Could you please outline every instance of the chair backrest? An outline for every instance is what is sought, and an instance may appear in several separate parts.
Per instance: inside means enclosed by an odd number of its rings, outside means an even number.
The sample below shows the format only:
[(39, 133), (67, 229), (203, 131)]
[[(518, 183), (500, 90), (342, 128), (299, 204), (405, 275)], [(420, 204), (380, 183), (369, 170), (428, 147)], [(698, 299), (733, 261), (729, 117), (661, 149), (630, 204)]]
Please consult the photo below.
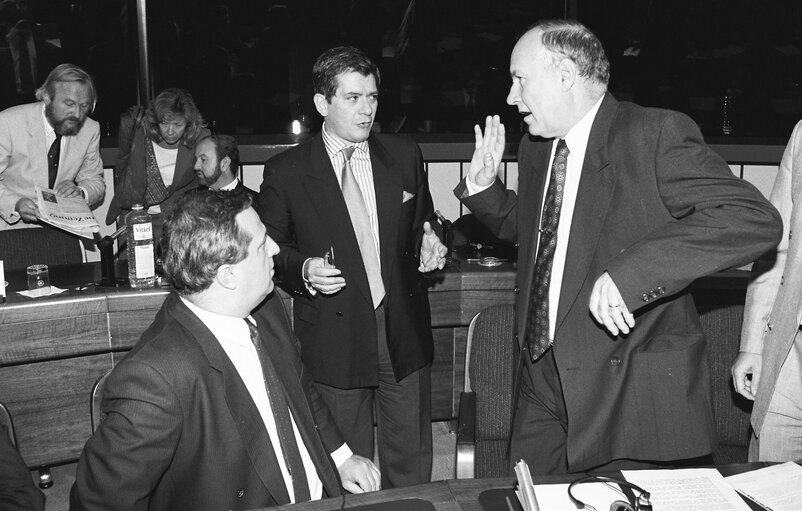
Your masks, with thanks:
[(91, 426), (93, 432), (99, 427), (100, 423), (105, 417), (101, 409), (102, 393), (104, 384), (111, 372), (111, 369), (97, 379), (92, 388), (90, 402), (90, 408)]
[(37, 228), (10, 229), (0, 230), (0, 259), (4, 260), (5, 271), (25, 269), (30, 264), (40, 264), (56, 265), (82, 263), (84, 259), (83, 249), (81, 243), (77, 237), (58, 231), (53, 228)]
[(717, 465), (746, 462), (750, 437), (750, 418), (752, 403), (735, 392), (732, 382), (730, 368), (738, 353), (743, 313), (743, 303), (703, 305), (698, 306), (701, 324), (707, 341), (708, 357), (710, 372), (714, 417), (718, 442), (718, 446), (713, 455), (713, 463)]
[(10, 441), (12, 445), (16, 447), (16, 440), (15, 433), (11, 416), (8, 410), (4, 404), (0, 401), (0, 423), (6, 430)]
[[(469, 327), (468, 344), (466, 355), (466, 390), (476, 393), (476, 477), (507, 475), (506, 473), (492, 474), (499, 467), (506, 467), (505, 460), (484, 460), (483, 456), (504, 456), (511, 431), (513, 390), (516, 364), (519, 353), (514, 334), (515, 326), (515, 306), (511, 304), (489, 306), (484, 309), (473, 319)], [(496, 445), (487, 449), (480, 447), (483, 442)], [(482, 467), (494, 467), (486, 472)]]

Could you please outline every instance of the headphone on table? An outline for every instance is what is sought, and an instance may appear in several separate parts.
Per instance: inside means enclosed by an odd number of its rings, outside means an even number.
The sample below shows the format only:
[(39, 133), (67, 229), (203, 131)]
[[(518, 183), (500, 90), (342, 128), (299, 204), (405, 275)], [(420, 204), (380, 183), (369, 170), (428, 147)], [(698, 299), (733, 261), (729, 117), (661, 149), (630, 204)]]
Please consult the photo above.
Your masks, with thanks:
[[(607, 485), (616, 484), (623, 488), (619, 492), (626, 496), (628, 501), (618, 500), (613, 502), (610, 506), (610, 511), (652, 511), (652, 506), (650, 500), (650, 493), (633, 483), (611, 477), (590, 475), (583, 477), (572, 482), (568, 488), (568, 494), (569, 498), (579, 510), (585, 509), (592, 511), (597, 511), (593, 506), (586, 504), (575, 497), (572, 492), (573, 488), (577, 485), (589, 482), (600, 482)], [(639, 492), (636, 497), (632, 490)]]

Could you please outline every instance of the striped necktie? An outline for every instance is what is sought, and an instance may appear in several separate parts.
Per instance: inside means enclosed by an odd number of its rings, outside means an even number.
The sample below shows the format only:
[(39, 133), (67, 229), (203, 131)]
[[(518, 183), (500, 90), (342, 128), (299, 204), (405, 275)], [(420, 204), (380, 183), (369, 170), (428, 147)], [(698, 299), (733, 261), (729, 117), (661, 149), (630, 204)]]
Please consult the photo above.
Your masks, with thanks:
[(342, 190), (359, 246), (369, 283), (374, 309), (378, 307), (385, 295), (385, 290), (382, 279), (379, 258), (373, 236), (369, 218), (362, 193), (354, 176), (350, 163), (350, 159), (355, 148), (351, 146), (343, 149), (344, 163), (342, 174)]

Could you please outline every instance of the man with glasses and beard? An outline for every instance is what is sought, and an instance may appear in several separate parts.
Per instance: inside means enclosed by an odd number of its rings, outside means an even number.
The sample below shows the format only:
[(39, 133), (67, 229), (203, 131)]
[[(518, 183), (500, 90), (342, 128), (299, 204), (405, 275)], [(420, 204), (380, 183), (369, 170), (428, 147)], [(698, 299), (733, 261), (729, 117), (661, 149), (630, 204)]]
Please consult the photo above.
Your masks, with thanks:
[[(106, 194), (102, 163), (99, 152), (99, 124), (87, 116), (95, 106), (97, 95), (92, 78), (83, 69), (71, 64), (59, 64), (48, 76), (44, 83), (35, 93), (39, 102), (15, 106), (0, 112), (0, 216), (4, 221), (0, 223), (0, 230), (33, 227), (40, 215), (35, 198), (35, 186), (53, 189), (59, 197), (83, 197), (90, 206), (98, 205)], [(75, 242), (75, 237), (68, 237), (67, 241)]]

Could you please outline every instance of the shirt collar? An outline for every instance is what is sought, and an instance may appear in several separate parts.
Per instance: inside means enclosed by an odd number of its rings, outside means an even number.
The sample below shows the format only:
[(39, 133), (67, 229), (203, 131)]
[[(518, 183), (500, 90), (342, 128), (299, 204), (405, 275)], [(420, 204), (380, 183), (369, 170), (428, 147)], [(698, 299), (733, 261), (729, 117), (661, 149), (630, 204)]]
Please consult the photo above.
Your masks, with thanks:
[[(183, 297), (180, 297), (182, 301), (204, 324), (208, 328), (221, 344), (228, 343), (232, 343), (245, 346), (251, 345), (249, 330), (243, 319), (231, 316), (222, 315), (199, 307)], [(249, 316), (248, 320), (255, 324), (255, 322)]]
[(582, 147), (586, 147), (588, 142), (593, 122), (603, 100), (604, 94), (583, 117), (580, 121), (571, 128), (564, 138), (569, 150), (572, 154), (576, 154), (576, 150)]
[(46, 116), (45, 111), (46, 106), (44, 102), (42, 102), (42, 108), (41, 112), (43, 124), (46, 136), (54, 140), (55, 136), (55, 131), (53, 126), (51, 125)]
[(356, 151), (363, 153), (368, 153), (368, 144), (367, 140), (355, 144), (344, 140), (329, 132), (324, 120), (324, 123), (321, 131), (323, 140), (328, 156), (331, 158), (341, 152), (343, 148), (350, 146), (355, 147)]
[(225, 191), (233, 191), (237, 186), (239, 182), (239, 180), (238, 179), (234, 179), (234, 180), (224, 186), (223, 186), (218, 190)]

